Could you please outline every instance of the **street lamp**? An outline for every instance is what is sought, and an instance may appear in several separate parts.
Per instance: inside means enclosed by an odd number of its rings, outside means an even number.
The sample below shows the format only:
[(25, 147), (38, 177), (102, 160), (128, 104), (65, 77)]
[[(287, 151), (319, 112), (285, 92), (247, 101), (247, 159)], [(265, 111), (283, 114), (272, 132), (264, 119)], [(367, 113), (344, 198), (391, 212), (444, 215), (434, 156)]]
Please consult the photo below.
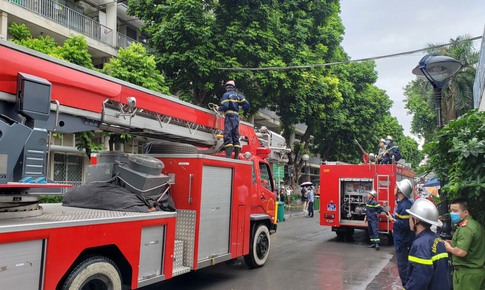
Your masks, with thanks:
[(459, 71), (462, 65), (459, 61), (451, 57), (438, 55), (426, 55), (420, 60), (418, 65), (411, 72), (421, 78), (425, 78), (433, 87), (437, 120), (437, 127), (439, 130), (442, 126), (441, 101), (442, 96), (441, 92), (444, 85), (451, 77)]
[(308, 171), (308, 168), (307, 163), (310, 158), (308, 154), (303, 154), (302, 157), (303, 162), (304, 160), (305, 171), (306, 181), (311, 181), (310, 178)]
[[(412, 73), (419, 77), (424, 78), (433, 86), (437, 123), (436, 125), (438, 130), (442, 128), (442, 122), (441, 103), (442, 97), (441, 92), (444, 85), (449, 79), (459, 71), (462, 65), (459, 61), (451, 57), (438, 55), (434, 54), (435, 55), (427, 55), (422, 58), (417, 66), (412, 71)], [(451, 223), (449, 219), (445, 219), (440, 234), (443, 239), (451, 239)], [(448, 204), (446, 194), (441, 192), (441, 183), (439, 192), (443, 199), (442, 206), (442, 214), (446, 213), (448, 210)]]

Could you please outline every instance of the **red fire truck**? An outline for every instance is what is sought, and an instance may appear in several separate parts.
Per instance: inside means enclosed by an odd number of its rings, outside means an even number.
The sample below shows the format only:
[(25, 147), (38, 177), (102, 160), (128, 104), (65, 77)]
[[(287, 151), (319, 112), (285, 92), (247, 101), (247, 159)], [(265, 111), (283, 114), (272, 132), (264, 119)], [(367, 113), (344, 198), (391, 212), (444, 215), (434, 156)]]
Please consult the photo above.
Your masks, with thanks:
[[(409, 179), (414, 185), (414, 175), (413, 171), (401, 164), (376, 164), (365, 162), (359, 165), (334, 162), (327, 162), (320, 167), (321, 189), (320, 225), (325, 226), (331, 226), (339, 238), (345, 238), (353, 235), (354, 229), (367, 229), (367, 225), (364, 221), (365, 213), (365, 207), (367, 200), (367, 193), (372, 189), (376, 191), (377, 195), (376, 199), (387, 212), (393, 213), (396, 205), (396, 201), (394, 192), (397, 180)], [(389, 241), (392, 240), (392, 224), (384, 214), (379, 215), (379, 231), (381, 234), (388, 235)]]
[[(133, 289), (161, 282), (178, 275), (242, 256), (250, 268), (262, 267), (266, 262), (270, 251), (270, 234), (276, 232), (275, 207), (275, 187), (267, 157), (271, 152), (270, 147), (262, 147), (258, 139), (265, 132), (257, 132), (252, 124), (241, 122), (240, 129), (242, 151), (238, 159), (224, 158), (220, 151), (223, 142), (217, 137), (223, 127), (223, 117), (214, 112), (122, 81), (0, 40), (0, 284), (2, 289)], [(135, 166), (126, 169), (122, 163), (112, 162), (110, 169), (117, 167), (134, 183), (142, 181), (146, 185), (163, 180), (164, 195), (169, 190), (177, 211), (161, 211), (134, 212), (63, 206), (59, 204), (39, 204), (39, 195), (64, 185), (45, 182), (49, 132), (72, 133), (95, 129), (130, 134), (152, 140), (162, 140), (176, 142), (163, 145), (153, 143), (151, 154), (130, 155), (118, 154)], [(158, 171), (145, 174), (136, 171), (141, 168)], [(147, 191), (142, 183), (137, 194), (144, 195)], [(103, 171), (94, 172), (94, 179), (104, 175)]]

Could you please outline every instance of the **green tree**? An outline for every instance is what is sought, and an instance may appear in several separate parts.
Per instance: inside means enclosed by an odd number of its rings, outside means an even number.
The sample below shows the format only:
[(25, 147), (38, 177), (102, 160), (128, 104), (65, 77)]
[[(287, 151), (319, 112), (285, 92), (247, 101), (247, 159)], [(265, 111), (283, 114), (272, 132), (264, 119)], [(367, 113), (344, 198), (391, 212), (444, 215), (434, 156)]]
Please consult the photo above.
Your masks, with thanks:
[(55, 48), (49, 54), (56, 57), (64, 60), (90, 69), (94, 69), (94, 66), (92, 62), (91, 56), (88, 50), (88, 45), (86, 40), (84, 36), (79, 35), (77, 36), (72, 36), (65, 41), (63, 45)]
[(20, 24), (12, 23), (9, 28), (9, 36), (11, 41), (15, 43), (43, 53), (90, 69), (94, 69), (89, 51), (87, 42), (84, 36), (72, 36), (66, 40), (62, 46), (59, 46), (57, 42), (51, 37), (48, 35), (43, 37), (42, 35), (37, 38), (33, 37), (28, 27), (24, 24)]
[(145, 30), (151, 35), (150, 45), (157, 57), (159, 67), (167, 77), (167, 83), (174, 94), (179, 95), (181, 99), (188, 100), (200, 105), (208, 103), (214, 93), (214, 86), (221, 81), (220, 72), (216, 69), (225, 56), (217, 51), (216, 46), (219, 40), (214, 27), (215, 19), (214, 11), (217, 6), (217, 1), (181, 0), (168, 0), (164, 1), (154, 0), (131, 0), (129, 4), (129, 12), (146, 22)]
[(469, 199), (472, 206), (474, 216), (483, 224), (485, 224), (485, 117), (485, 112), (479, 112), (472, 110), (466, 114), (451, 122), (438, 132), (437, 139), (425, 146), (425, 151), (429, 156), (429, 168), (433, 170), (441, 182), (445, 186), (441, 189), (445, 191), (449, 199), (457, 197), (465, 197)]
[[(303, 65), (311, 63), (322, 63), (336, 59), (341, 49), (340, 44), (344, 30), (339, 15), (339, 1), (306, 1), (302, 0), (280, 1), (214, 1), (181, 0), (175, 1), (150, 1), (132, 0), (130, 4), (130, 12), (147, 22), (146, 30), (153, 36), (150, 45), (156, 52), (159, 65), (166, 75), (173, 93), (188, 97), (195, 103), (201, 105), (214, 101), (214, 95), (222, 95), (222, 80), (235, 79), (237, 86), (251, 103), (251, 113), (265, 107), (274, 110), (280, 117), (285, 137), (290, 135), (294, 124), (305, 122), (309, 127), (303, 138), (303, 148), (308, 148), (309, 140), (316, 123), (342, 101), (338, 86), (339, 80), (330, 70), (323, 68), (253, 72), (245, 70), (235, 71), (221, 71), (219, 67), (283, 67)], [(301, 166), (299, 151), (295, 151), (289, 163), (293, 164), (293, 156)]]
[(57, 42), (50, 36), (39, 36), (38, 38), (34, 38), (31, 34), (30, 29), (24, 24), (19, 24), (13, 23), (9, 26), (8, 31), (10, 39), (9, 40), (15, 43), (37, 51), (47, 54), (49, 54), (57, 48), (58, 46)]
[(152, 90), (167, 94), (169, 93), (169, 90), (165, 83), (164, 77), (157, 68), (155, 58), (154, 56), (148, 54), (145, 48), (139, 43), (133, 43), (125, 49), (121, 48), (118, 51), (118, 56), (111, 58), (109, 62), (105, 63), (103, 67), (102, 72), (109, 75), (146, 88)]

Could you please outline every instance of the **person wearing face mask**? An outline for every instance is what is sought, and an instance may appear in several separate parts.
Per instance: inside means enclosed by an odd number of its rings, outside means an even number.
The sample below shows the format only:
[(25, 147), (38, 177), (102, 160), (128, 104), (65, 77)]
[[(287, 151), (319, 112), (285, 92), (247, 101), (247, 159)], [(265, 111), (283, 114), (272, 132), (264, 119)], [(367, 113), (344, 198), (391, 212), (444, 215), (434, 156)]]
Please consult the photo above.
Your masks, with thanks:
[(413, 202), (410, 198), (413, 191), (412, 183), (407, 179), (405, 179), (396, 183), (395, 192), (397, 204), (393, 215), (388, 214), (389, 221), (393, 222), (393, 237), (398, 269), (399, 274), (403, 287), (407, 281), (407, 276), (408, 256), (410, 248), (414, 240), (414, 233), (410, 228), (409, 223), (410, 215), (405, 211), (412, 208)]
[(445, 242), (446, 250), (452, 255), (453, 267), (453, 284), (454, 290), (485, 290), (485, 233), (483, 228), (471, 215), (469, 211), (469, 204), (467, 200), (463, 198), (458, 198), (451, 201), (450, 211), (451, 222), (456, 225), (456, 229), (452, 239)]
[(421, 198), (414, 202), (413, 206), (406, 211), (411, 216), (409, 220), (410, 229), (415, 232), (416, 237), (410, 249), (408, 258), (407, 279), (404, 289), (409, 290), (419, 289), (438, 290), (447, 290), (451, 288), (451, 284), (448, 278), (449, 269), (448, 268), (448, 254), (446, 250), (444, 241), (435, 233), (430, 229), (432, 225), (441, 227), (442, 223), (439, 219), (439, 214), (435, 205), (431, 201)]

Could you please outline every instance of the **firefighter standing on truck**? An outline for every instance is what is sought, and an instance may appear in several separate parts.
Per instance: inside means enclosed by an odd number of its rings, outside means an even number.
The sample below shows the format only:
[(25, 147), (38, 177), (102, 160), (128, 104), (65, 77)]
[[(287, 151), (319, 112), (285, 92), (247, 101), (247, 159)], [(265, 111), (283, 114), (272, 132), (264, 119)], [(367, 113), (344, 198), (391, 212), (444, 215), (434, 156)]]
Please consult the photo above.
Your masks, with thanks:
[(233, 158), (238, 159), (239, 153), (241, 148), (239, 140), (239, 109), (242, 105), (243, 113), (246, 116), (249, 110), (249, 103), (244, 96), (235, 91), (235, 82), (232, 80), (228, 80), (225, 84), (226, 93), (222, 96), (218, 110), (224, 112), (225, 116), (224, 127), (224, 146), (226, 154), (226, 157), (231, 158), (233, 150), (235, 154)]
[(368, 248), (375, 248), (379, 252), (379, 248), (380, 240), (378, 230), (378, 214), (382, 213), (383, 209), (380, 205), (375, 199), (377, 194), (375, 190), (371, 190), (368, 194), (368, 200), (366, 204), (366, 215), (363, 221), (368, 223), (368, 233), (370, 240), (371, 244)]
[(404, 287), (407, 290), (423, 289), (434, 290), (446, 290), (450, 289), (451, 285), (449, 278), (448, 257), (444, 242), (439, 236), (430, 229), (432, 225), (441, 227), (442, 223), (439, 219), (439, 214), (437, 208), (432, 202), (423, 198), (419, 198), (410, 209), (406, 210), (411, 216), (409, 223), (411, 229), (415, 231), (416, 237), (409, 252), (408, 279)]
[(414, 240), (415, 235), (413, 231), (411, 231), (409, 224), (410, 215), (405, 211), (412, 207), (414, 201), (410, 200), (413, 189), (412, 183), (407, 179), (396, 182), (395, 192), (397, 205), (393, 215), (388, 214), (388, 218), (393, 224), (393, 237), (396, 256), (399, 275), (404, 287), (407, 281), (407, 271), (409, 250)]

